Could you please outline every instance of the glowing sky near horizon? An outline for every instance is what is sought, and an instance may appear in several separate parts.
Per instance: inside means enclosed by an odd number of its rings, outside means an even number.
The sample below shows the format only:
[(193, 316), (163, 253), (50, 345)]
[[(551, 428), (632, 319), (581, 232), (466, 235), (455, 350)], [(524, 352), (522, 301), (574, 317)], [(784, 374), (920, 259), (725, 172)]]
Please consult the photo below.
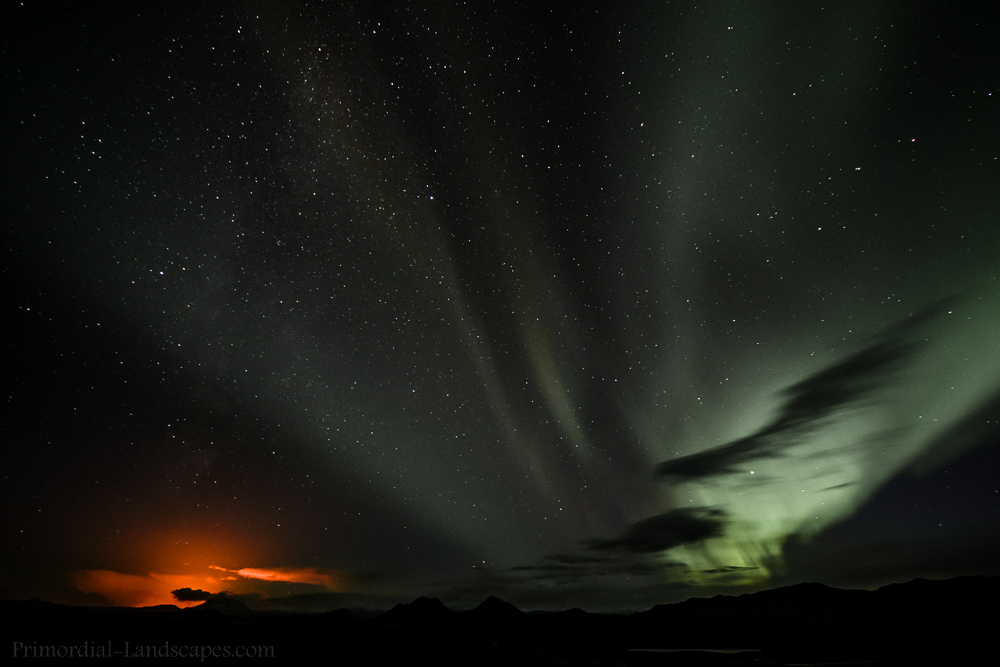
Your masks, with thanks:
[[(1000, 225), (997, 225), (996, 72), (985, 55), (987, 29), (973, 18), (910, 6), (613, 8), (602, 3), (560, 13), (460, 6), (432, 13), (357, 5), (337, 9), (297, 5), (141, 12), (97, 21), (69, 12), (49, 26), (23, 8), (13, 22), (25, 36), (11, 51), (16, 129), (3, 194), (11, 364), (7, 441), (4, 593), (120, 604), (163, 599), (167, 586), (273, 597), (312, 592), (403, 596), (430, 593), (461, 601), (496, 593), (524, 604), (640, 605), (701, 587), (764, 586), (787, 578), (865, 581), (981, 570), (991, 557), (973, 547), (945, 563), (900, 559), (897, 568), (868, 572), (833, 563), (809, 571), (785, 560), (788, 544), (820, 539), (912, 471), (929, 472), (995, 445), (1000, 394)], [(1000, 527), (998, 498), (978, 495), (961, 506), (976, 531)], [(947, 533), (955, 544), (976, 544), (970, 533)], [(935, 517), (959, 501), (938, 499)], [(943, 532), (906, 537), (921, 545)]]

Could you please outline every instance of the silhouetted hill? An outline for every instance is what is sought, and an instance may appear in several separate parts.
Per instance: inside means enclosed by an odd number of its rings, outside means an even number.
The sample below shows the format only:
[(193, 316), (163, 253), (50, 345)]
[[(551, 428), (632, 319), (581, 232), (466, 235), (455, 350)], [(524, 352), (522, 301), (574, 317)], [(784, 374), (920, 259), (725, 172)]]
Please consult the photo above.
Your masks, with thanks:
[[(420, 598), (365, 621), (344, 609), (324, 614), (268, 614), (249, 610), (237, 600), (219, 596), (202, 605), (179, 611), (171, 605), (139, 609), (71, 607), (34, 600), (0, 603), (10, 637), (25, 646), (102, 643), (112, 646), (161, 645), (262, 646), (275, 648), (277, 657), (308, 659), (319, 641), (334, 649), (335, 657), (348, 663), (467, 664), (656, 664), (674, 665), (724, 661), (728, 664), (781, 664), (867, 661), (871, 664), (962, 664), (978, 651), (988, 650), (999, 617), (994, 604), (1000, 591), (1000, 577), (965, 577), (943, 581), (916, 580), (871, 591), (838, 589), (818, 584), (802, 584), (745, 595), (690, 599), (629, 615), (588, 613), (580, 608), (545, 614), (525, 614), (509, 603), (491, 597), (470, 612), (454, 613), (438, 599)], [(688, 653), (677, 649), (762, 649), (754, 654)]]
[(183, 611), (183, 608), (170, 604), (165, 604), (161, 605), (157, 605), (135, 608), (135, 612), (146, 613), (152, 613), (156, 614), (161, 613), (175, 613)]
[(487, 625), (493, 624), (519, 626), (528, 622), (528, 617), (515, 606), (496, 597), (491, 596), (475, 608), (464, 613), (463, 618), (469, 623)]
[(398, 604), (392, 609), (376, 617), (368, 622), (385, 625), (410, 625), (414, 626), (443, 625), (450, 625), (455, 623), (456, 613), (447, 608), (439, 599), (433, 598), (420, 597), (410, 604)]
[(910, 617), (921, 617), (925, 609), (949, 609), (950, 615), (972, 613), (978, 615), (982, 613), (982, 606), (994, 604), (1000, 591), (1000, 577), (968, 576), (945, 580), (930, 580), (919, 578), (904, 584), (890, 584), (875, 591), (878, 604), (887, 609), (898, 609), (900, 613)]
[(254, 613), (241, 601), (220, 595), (212, 598), (200, 605), (184, 609), (183, 612), (189, 614), (208, 614), (213, 613), (227, 615), (247, 616)]
[(633, 618), (643, 623), (665, 623), (679, 627), (688, 627), (721, 622), (738, 622), (755, 626), (810, 622), (833, 622), (851, 615), (851, 610), (857, 607), (856, 612), (863, 611), (862, 599), (867, 595), (866, 591), (836, 589), (820, 584), (809, 583), (737, 596), (722, 595), (711, 598), (692, 598), (683, 602), (666, 605), (658, 605), (646, 612), (634, 614)]

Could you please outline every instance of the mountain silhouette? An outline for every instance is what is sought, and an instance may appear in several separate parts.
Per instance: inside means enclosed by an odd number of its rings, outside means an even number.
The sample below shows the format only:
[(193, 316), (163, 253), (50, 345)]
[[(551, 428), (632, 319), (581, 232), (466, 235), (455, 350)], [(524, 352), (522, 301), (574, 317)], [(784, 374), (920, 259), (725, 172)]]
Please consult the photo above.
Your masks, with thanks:
[(494, 596), (490, 596), (475, 608), (464, 613), (464, 620), (477, 624), (521, 625), (528, 622), (528, 616), (515, 606)]
[(415, 626), (442, 625), (451, 625), (455, 623), (456, 613), (447, 608), (439, 599), (435, 598), (420, 597), (408, 604), (398, 604), (390, 610), (374, 618), (371, 622), (378, 624)]
[[(746, 594), (696, 598), (631, 614), (590, 613), (578, 608), (552, 613), (525, 613), (509, 603), (492, 596), (472, 610), (456, 613), (438, 599), (422, 597), (364, 621), (344, 608), (323, 614), (252, 612), (237, 598), (216, 596), (201, 605), (178, 611), (172, 604), (150, 608), (94, 608), (51, 604), (38, 600), (0, 602), (0, 611), (8, 621), (8, 632), (22, 647), (68, 644), (119, 647), (140, 641), (146, 646), (266, 646), (282, 657), (308, 660), (321, 638), (345, 663), (472, 664), (512, 664), (639, 665), (669, 654), (674, 657), (660, 664), (716, 663), (777, 665), (828, 662), (883, 664), (964, 664), (990, 647), (999, 616), (994, 603), (1000, 593), (1000, 577), (977, 576), (938, 581), (919, 579), (870, 591), (840, 589), (808, 583)], [(753, 653), (736, 653), (743, 649), (760, 649)], [(722, 655), (704, 649), (732, 651)]]
[(207, 614), (216, 613), (228, 616), (245, 616), (254, 613), (242, 601), (232, 598), (227, 595), (218, 595), (211, 598), (200, 605), (193, 607), (186, 608), (183, 613)]

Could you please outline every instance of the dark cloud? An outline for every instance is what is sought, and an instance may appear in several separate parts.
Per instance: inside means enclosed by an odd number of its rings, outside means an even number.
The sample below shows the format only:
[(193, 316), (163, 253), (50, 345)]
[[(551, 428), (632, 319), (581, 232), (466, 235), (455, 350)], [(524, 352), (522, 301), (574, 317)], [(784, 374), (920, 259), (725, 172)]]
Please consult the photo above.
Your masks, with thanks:
[(677, 562), (664, 562), (658, 557), (663, 551), (680, 545), (693, 543), (723, 534), (724, 516), (721, 511), (713, 508), (686, 508), (673, 510), (643, 520), (627, 527), (619, 538), (594, 540), (585, 543), (586, 552), (550, 554), (535, 564), (515, 566), (509, 572), (520, 577), (522, 583), (532, 582), (542, 584), (570, 585), (585, 582), (592, 584), (598, 580), (619, 577), (645, 577), (660, 574), (669, 568), (687, 568), (685, 564)]
[(617, 549), (634, 553), (657, 553), (677, 546), (701, 541), (708, 538), (721, 535), (723, 524), (723, 513), (716, 509), (689, 509), (685, 508), (670, 511), (630, 525), (619, 539), (593, 541), (591, 548), (600, 550)]
[(756, 435), (741, 439), (720, 447), (691, 455), (679, 457), (659, 464), (656, 469), (656, 475), (684, 478), (702, 478), (738, 472), (739, 466), (753, 460), (778, 456), (778, 448), (761, 434)]
[(693, 479), (713, 477), (742, 471), (750, 461), (779, 457), (786, 449), (800, 443), (806, 436), (822, 428), (837, 413), (869, 397), (876, 389), (886, 386), (901, 367), (912, 358), (920, 344), (912, 334), (942, 309), (939, 303), (893, 328), (884, 338), (841, 361), (816, 373), (783, 391), (784, 403), (777, 418), (756, 433), (716, 448), (660, 463), (656, 469), (657, 476)]
[(847, 482), (835, 485), (822, 489), (825, 491), (840, 489), (850, 487), (857, 484), (854, 482)]
[(580, 557), (570, 554), (555, 554), (544, 557), (542, 561), (534, 564), (517, 566), (513, 567), (510, 571), (519, 575), (526, 576), (532, 581), (560, 584), (576, 583), (582, 580), (589, 580), (599, 576), (611, 576), (620, 572), (622, 568), (618, 558), (612, 557), (594, 558)]
[(600, 579), (621, 576), (641, 577), (659, 574), (666, 568), (687, 568), (683, 563), (673, 562), (666, 562), (650, 557), (650, 553), (640, 552), (622, 552), (604, 557), (579, 557), (567, 554), (548, 555), (538, 563), (512, 567), (509, 572), (521, 577), (520, 582), (531, 581), (538, 583), (571, 584), (583, 581), (594, 582)]
[(556, 562), (564, 564), (599, 564), (611, 562), (615, 558), (608, 556), (601, 556), (590, 554), (557, 554), (546, 557), (549, 559)]
[(703, 570), (699, 571), (702, 573), (709, 574), (724, 574), (759, 569), (758, 567), (740, 566), (723, 566), (715, 568)]
[(178, 589), (172, 591), (172, 595), (179, 601), (183, 602), (196, 601), (206, 601), (216, 596), (213, 593), (199, 589), (193, 589), (185, 587)]

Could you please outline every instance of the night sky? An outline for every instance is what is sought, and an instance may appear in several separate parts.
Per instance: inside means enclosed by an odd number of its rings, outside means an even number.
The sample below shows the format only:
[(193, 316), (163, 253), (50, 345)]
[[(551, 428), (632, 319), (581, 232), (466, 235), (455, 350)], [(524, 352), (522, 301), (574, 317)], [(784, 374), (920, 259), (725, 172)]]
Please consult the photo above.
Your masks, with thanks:
[(458, 608), (496, 595), (524, 608), (646, 609), (654, 603), (810, 581), (855, 588), (925, 577), (1000, 573), (1000, 81), (995, 17), (942, 3), (577, 3), (550, 9), (542, 3), (288, 3), (22, 4), (4, 12), (2, 40), (2, 412), (0, 597), (96, 605), (194, 604), (224, 590), (258, 608), (309, 609), (387, 605), (427, 594)]

